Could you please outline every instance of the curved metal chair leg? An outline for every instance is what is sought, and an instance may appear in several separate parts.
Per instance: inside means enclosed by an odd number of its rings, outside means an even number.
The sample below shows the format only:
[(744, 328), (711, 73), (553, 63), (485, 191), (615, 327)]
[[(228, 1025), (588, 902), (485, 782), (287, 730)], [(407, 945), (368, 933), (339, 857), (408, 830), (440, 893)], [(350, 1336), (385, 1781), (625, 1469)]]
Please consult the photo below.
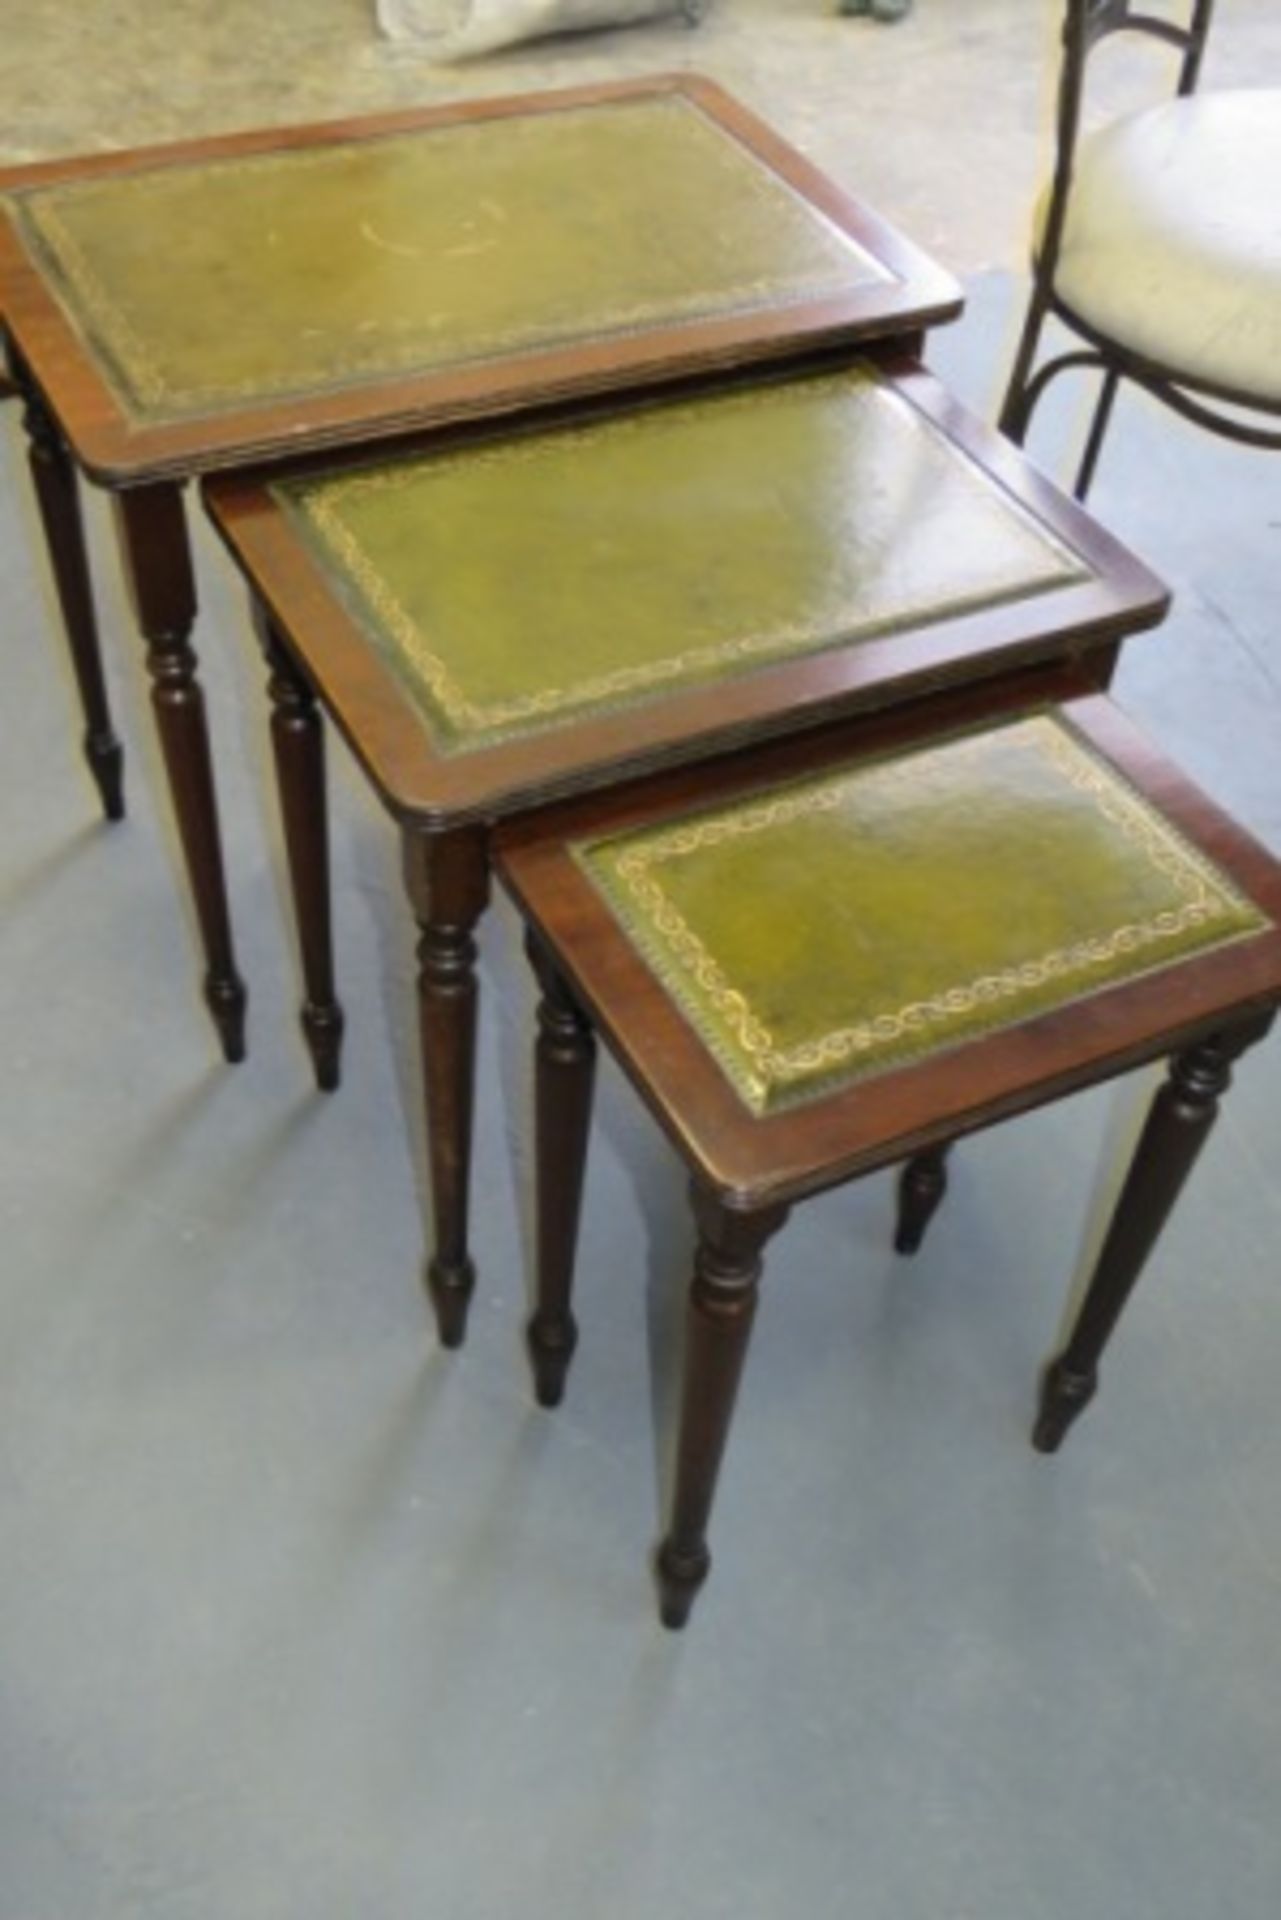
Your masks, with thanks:
[[(1011, 420), (1010, 426), (1002, 424), (1000, 429), (1018, 445), (1022, 445), (1035, 410), (1048, 387), (1063, 372), (1079, 369), (1102, 370), (1106, 376), (1111, 372), (1109, 364), (1097, 350), (1090, 349), (1065, 353), (1045, 363), (1014, 400), (1013, 392), (1006, 398)], [(1102, 426), (1106, 429), (1107, 419), (1106, 412)], [(1092, 468), (1086, 476), (1087, 484), (1092, 473)], [(1102, 428), (1098, 434), (1101, 442)]]
[(1094, 413), (1089, 434), (1073, 491), (1075, 499), (1085, 502), (1093, 481), (1102, 445), (1110, 420), (1121, 376), (1117, 369), (1109, 367), (1106, 372)]
[(998, 430), (1019, 446), (1023, 443), (1036, 398), (1029, 398), (1032, 371), (1048, 307), (1038, 290), (1034, 291), (1024, 323), (1016, 355), (998, 417)]

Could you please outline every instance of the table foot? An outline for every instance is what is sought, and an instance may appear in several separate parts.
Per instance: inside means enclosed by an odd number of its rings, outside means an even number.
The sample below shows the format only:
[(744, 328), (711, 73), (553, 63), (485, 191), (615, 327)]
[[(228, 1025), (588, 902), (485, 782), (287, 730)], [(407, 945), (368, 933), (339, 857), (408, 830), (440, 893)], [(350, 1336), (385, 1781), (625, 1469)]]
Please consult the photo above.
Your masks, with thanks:
[(469, 1257), (456, 1264), (449, 1264), (436, 1257), (428, 1263), (427, 1284), (435, 1314), (440, 1342), (446, 1349), (457, 1350), (464, 1345), (469, 1308), (475, 1286), (475, 1269)]
[(225, 1060), (231, 1064), (242, 1063), (246, 1056), (246, 1030), (247, 990), (238, 975), (227, 976), (207, 976), (204, 988), (204, 997), (215, 1026)]
[(324, 1092), (336, 1091), (341, 1083), (341, 1054), (345, 1020), (342, 1008), (336, 1003), (320, 1004), (307, 1000), (302, 1007), (300, 1020), (305, 1042), (312, 1061), (317, 1089)]

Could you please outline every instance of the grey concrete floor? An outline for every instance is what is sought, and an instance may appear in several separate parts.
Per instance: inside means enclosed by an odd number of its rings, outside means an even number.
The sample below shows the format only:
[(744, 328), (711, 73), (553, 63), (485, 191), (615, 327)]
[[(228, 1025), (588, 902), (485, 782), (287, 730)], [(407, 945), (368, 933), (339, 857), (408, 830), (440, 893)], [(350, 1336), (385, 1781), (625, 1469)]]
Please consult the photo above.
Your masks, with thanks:
[[(417, 1282), (422, 1216), (410, 942), (389, 829), (335, 752), (336, 925), (350, 1025), (346, 1086), (332, 1101), (308, 1092), (264, 757), (260, 685), (239, 597), (213, 544), (201, 542), (201, 628), (242, 957), (252, 988), (250, 1061), (232, 1072), (217, 1063), (193, 996), (194, 964), (139, 675), (100, 502), (90, 508), (117, 710), (130, 745), (130, 822), (99, 827), (71, 743), (71, 712), (10, 415), (0, 458), (6, 666), (0, 813), (0, 1783), (0, 1920), (403, 1920), (403, 1916), (817, 1920), (1265, 1920), (1281, 1907), (1281, 1429), (1276, 1416), (1281, 1044), (1247, 1061), (1205, 1159), (1116, 1342), (1099, 1402), (1053, 1464), (1026, 1446), (1035, 1370), (1050, 1345), (1116, 1099), (1093, 1095), (971, 1143), (926, 1252), (909, 1266), (888, 1254), (891, 1190), (884, 1179), (804, 1207), (777, 1244), (715, 1522), (716, 1572), (685, 1637), (656, 1626), (645, 1560), (660, 1510), (687, 1244), (681, 1176), (623, 1085), (606, 1073), (582, 1239), (582, 1343), (566, 1406), (550, 1418), (531, 1408), (519, 1338), (527, 1286), (529, 998), (509, 916), (487, 923), (477, 1245), (482, 1277), (467, 1351), (435, 1352)], [(1207, 441), (1132, 404), (1120, 410), (1094, 505), (1176, 585), (1176, 616), (1128, 653), (1119, 696), (1217, 795), (1281, 852), (1281, 646), (1276, 627), (1281, 465)], [(1017, 289), (996, 275), (973, 283), (970, 317), (937, 343), (935, 364), (987, 411), (1004, 366)], [(874, 60), (902, 59), (905, 101), (929, 100), (934, 60), (950, 71), (938, 0), (903, 29), (840, 28)], [(105, 138), (122, 135), (131, 95), (92, 49), (81, 95)], [(864, 110), (857, 62), (813, 107), (834, 149)], [(233, 6), (165, 8), (234, 63)], [(912, 147), (931, 192), (967, 198), (931, 140)], [(25, 8), (51, 62), (71, 9)], [(1076, 410), (1069, 395), (1036, 442), (1052, 462)], [(184, 80), (216, 124), (235, 84)], [(327, 60), (339, 43), (318, 4), (303, 11)], [(112, 6), (119, 54), (143, 9)], [(882, 199), (874, 145), (857, 184)], [(1021, 13), (977, 0), (966, 23)], [(67, 76), (49, 130), (69, 130)]]

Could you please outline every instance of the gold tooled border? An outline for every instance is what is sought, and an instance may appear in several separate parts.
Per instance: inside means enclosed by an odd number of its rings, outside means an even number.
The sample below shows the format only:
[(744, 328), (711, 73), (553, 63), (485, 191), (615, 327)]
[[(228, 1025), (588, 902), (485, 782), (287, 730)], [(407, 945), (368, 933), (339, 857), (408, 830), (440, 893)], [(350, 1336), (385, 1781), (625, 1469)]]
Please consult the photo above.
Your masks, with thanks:
[[(1089, 746), (1063, 718), (1044, 712), (952, 739), (932, 750), (978, 754), (997, 734), (1026, 733), (1028, 749), (1038, 748), (1185, 897), (1179, 906), (970, 980), (871, 1019), (856, 1021), (789, 1048), (778, 1047), (769, 1029), (665, 893), (655, 871), (668, 861), (841, 805), (848, 791), (872, 777), (883, 783), (912, 785), (922, 753), (865, 763), (845, 775), (809, 781), (755, 805), (689, 820), (628, 851), (625, 840), (576, 846), (574, 855), (717, 1060), (746, 1106), (757, 1115), (829, 1091), (837, 1068), (862, 1063), (839, 1081), (841, 1086), (946, 1049), (948, 1022), (986, 1008), (991, 1017), (957, 1037), (957, 1045), (1014, 1022), (1018, 1012), (1009, 1005), (1022, 993), (1058, 979), (1080, 983), (1056, 1007), (1088, 994), (1090, 975), (1120, 957), (1157, 949), (1192, 929), (1223, 921), (1222, 945), (1258, 933), (1273, 923)], [(695, 988), (724, 1026), (729, 1040), (709, 1031)], [(1127, 971), (1126, 979), (1173, 964), (1186, 950)], [(882, 1070), (876, 1057), (893, 1049)]]
[[(537, 332), (515, 330), (485, 350), (431, 361), (420, 338), (398, 349), (387, 346), (335, 365), (323, 379), (292, 385), (282, 374), (174, 387), (148, 341), (140, 334), (119, 298), (109, 290), (59, 210), (62, 205), (120, 191), (122, 175), (15, 192), (10, 201), (34, 250), (67, 300), (84, 336), (98, 349), (111, 384), (126, 411), (141, 420), (199, 415), (238, 402), (320, 393), (388, 378), (411, 367), (427, 372), (493, 364), (518, 353), (532, 353), (584, 337), (573, 325), (549, 323)], [(261, 177), (263, 171), (313, 171), (332, 165), (343, 151), (379, 140), (392, 147), (502, 124), (509, 139), (532, 138), (547, 121), (598, 113), (679, 112), (692, 115), (703, 132), (718, 136), (708, 147), (708, 164), (728, 172), (732, 154), (735, 182), (762, 202), (805, 215), (830, 250), (836, 242), (845, 266), (833, 263), (795, 275), (784, 289), (759, 277), (718, 298), (695, 292), (667, 304), (620, 305), (613, 317), (593, 327), (592, 338), (624, 338), (664, 324), (680, 326), (729, 312), (774, 311), (898, 279), (891, 269), (689, 97), (673, 93), (637, 100), (583, 104), (493, 122), (478, 120), (331, 144), (310, 150), (273, 150), (237, 159), (212, 159), (185, 167), (151, 168), (125, 177), (139, 190), (156, 189), (185, 172), (207, 169), (225, 179)], [(860, 263), (858, 279), (851, 279), (851, 261)]]
[[(601, 713), (665, 686), (699, 681), (717, 672), (880, 636), (910, 621), (925, 623), (1025, 599), (1089, 578), (1089, 570), (1075, 553), (870, 369), (854, 368), (780, 387), (776, 382), (672, 407), (682, 418), (776, 403), (780, 391), (830, 399), (836, 405), (889, 407), (956, 484), (970, 488), (979, 504), (1006, 516), (1023, 539), (1038, 546), (1045, 560), (1042, 572), (1030, 571), (1004, 588), (976, 587), (942, 603), (922, 604), (906, 595), (880, 612), (845, 625), (814, 621), (780, 624), (554, 688), (482, 705), (470, 699), (343, 517), (353, 501), (410, 484), (422, 472), (422, 462), (398, 462), (336, 480), (278, 484), (272, 491), (319, 546), (324, 560), (358, 596), (369, 628), (418, 682), (419, 709), (430, 724), (443, 718), (448, 732), (432, 727), (442, 751), (473, 751), (552, 724), (568, 713)], [(653, 430), (653, 416), (644, 412), (428, 458), (432, 470), (515, 464), (589, 446), (603, 434), (616, 439)]]

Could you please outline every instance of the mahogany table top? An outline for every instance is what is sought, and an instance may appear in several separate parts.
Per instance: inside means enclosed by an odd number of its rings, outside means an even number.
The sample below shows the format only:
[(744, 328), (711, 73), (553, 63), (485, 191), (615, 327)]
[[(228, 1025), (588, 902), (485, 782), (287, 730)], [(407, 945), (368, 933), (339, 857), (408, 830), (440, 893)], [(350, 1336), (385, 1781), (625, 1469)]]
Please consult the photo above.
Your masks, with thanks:
[(794, 354), (840, 340), (912, 332), (960, 309), (955, 283), (710, 82), (677, 75), (55, 162), (0, 173), (0, 299), (7, 327), (87, 471), (120, 486), (341, 442), (366, 441), (427, 424)]
[(1281, 996), (1281, 868), (1146, 741), (1111, 702), (1066, 674), (1040, 676), (1036, 695), (1009, 685), (826, 731), (820, 750), (798, 740), (566, 805), (501, 827), (496, 865), (538, 935), (604, 1032), (647, 1102), (701, 1176), (733, 1206), (786, 1202), (1156, 1058)]
[(470, 432), (399, 457), (281, 476), (219, 476), (205, 485), (214, 521), (394, 814), (428, 827), (497, 816), (579, 788), (916, 695), (953, 681), (1000, 675), (1106, 645), (1161, 618), (1166, 594), (1149, 572), (914, 365), (888, 372), (862, 362), (791, 377), (751, 380), (502, 436)]

